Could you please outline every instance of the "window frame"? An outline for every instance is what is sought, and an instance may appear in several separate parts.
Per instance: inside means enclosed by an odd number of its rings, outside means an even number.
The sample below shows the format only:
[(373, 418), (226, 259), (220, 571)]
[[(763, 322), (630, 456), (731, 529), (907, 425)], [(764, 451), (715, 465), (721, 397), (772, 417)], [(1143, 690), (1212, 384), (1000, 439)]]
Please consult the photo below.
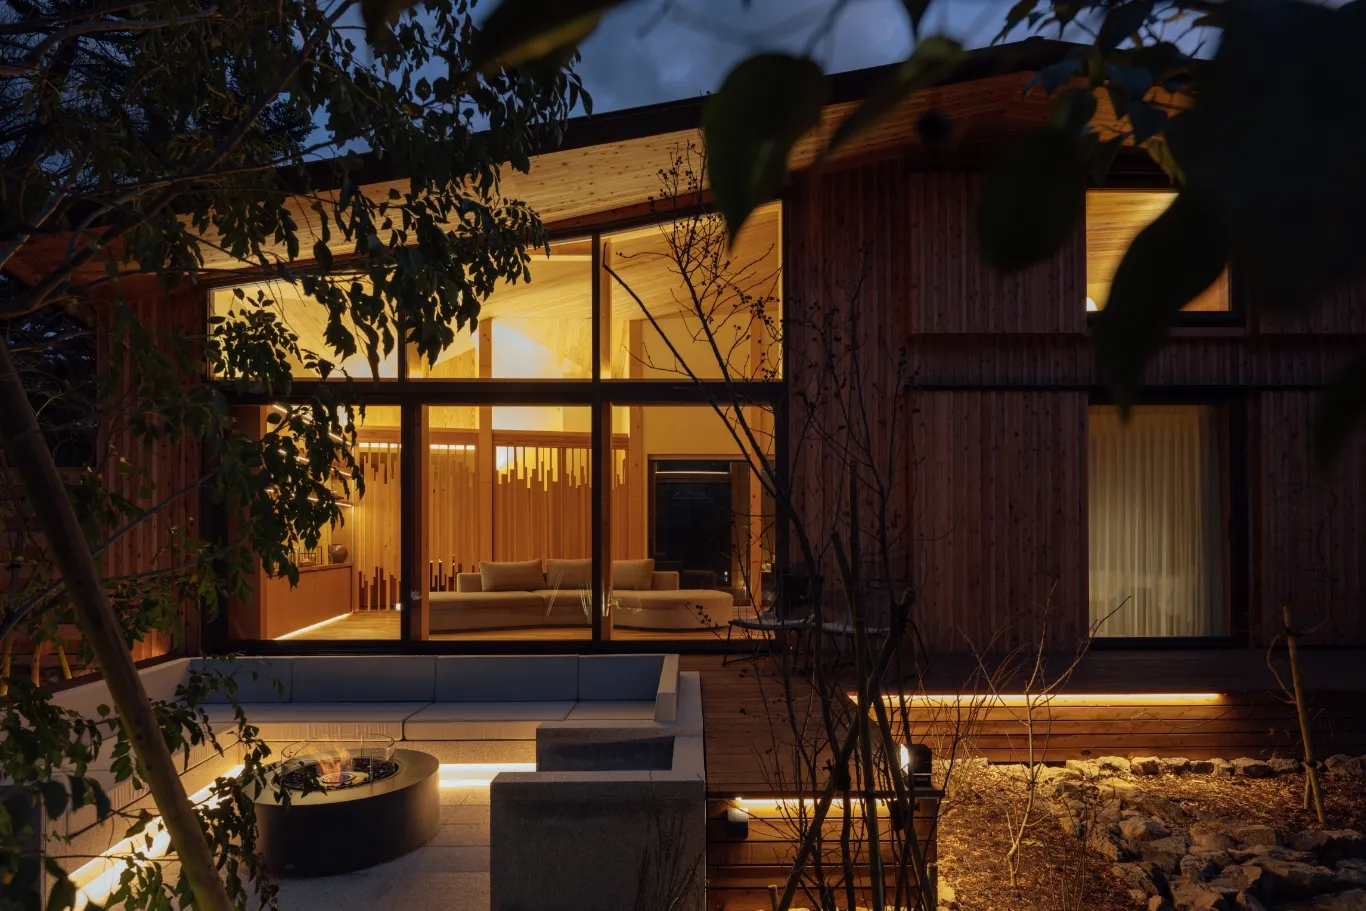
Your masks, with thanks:
[[(1247, 323), (1244, 296), (1235, 270), (1227, 266), (1229, 310), (1223, 311), (1179, 311), (1173, 322), (1175, 334), (1183, 334), (1181, 330), (1222, 329), (1243, 329)], [(1152, 181), (1113, 179), (1103, 187), (1087, 185), (1085, 192), (1087, 201), (1092, 193), (1126, 192), (1174, 192), (1174, 188), (1166, 182), (1156, 184)], [(1082, 217), (1083, 240), (1085, 245), (1083, 271), (1088, 266), (1090, 253), (1089, 232), (1086, 228), (1086, 211), (1084, 202)], [(1102, 311), (1089, 311), (1085, 312), (1088, 332)], [(1080, 306), (1085, 307), (1085, 293)], [(1083, 289), (1086, 283), (1083, 275)]]
[[(775, 463), (780, 474), (787, 474), (787, 345), (781, 347), (782, 376), (773, 380), (604, 378), (604, 330), (612, 324), (601, 289), (606, 276), (601, 263), (604, 236), (619, 231), (662, 224), (697, 213), (699, 206), (687, 205), (617, 220), (548, 230), (548, 241), (591, 238), (592, 377), (563, 379), (431, 379), (409, 376), (409, 346), (399, 342), (397, 379), (296, 380), (287, 395), (235, 391), (230, 380), (206, 375), (205, 382), (218, 384), (231, 405), (264, 405), (305, 401), (327, 389), (333, 395), (344, 389), (347, 402), (400, 406), (400, 439), (403, 444), (400, 507), (400, 591), (410, 595), (426, 585), (410, 572), (417, 537), (420, 493), (415, 448), (426, 434), (426, 405), (538, 406), (543, 405), (586, 406), (591, 409), (593, 612), (590, 640), (431, 640), (423, 635), (424, 618), (405, 608), (398, 640), (252, 640), (232, 637), (226, 606), (213, 620), (201, 619), (201, 639), (210, 650), (245, 649), (264, 655), (276, 654), (396, 651), (438, 654), (573, 653), (595, 650), (657, 652), (663, 640), (614, 639), (605, 607), (611, 542), (610, 509), (612, 460), (603, 456), (611, 444), (612, 407), (635, 405), (713, 405), (716, 401), (771, 408), (774, 416)], [(200, 507), (210, 539), (226, 542), (228, 532), (225, 508), (204, 494)], [(212, 292), (261, 279), (252, 275), (229, 275), (201, 284), (204, 313), (212, 314)], [(722, 640), (667, 639), (671, 651), (713, 654)], [(780, 288), (785, 303), (788, 291), (787, 244), (779, 243)], [(773, 200), (780, 204), (781, 237), (787, 237), (789, 206), (782, 196)], [(774, 552), (785, 553), (786, 533), (778, 522)], [(779, 322), (785, 340), (788, 326), (788, 308), (784, 304)]]
[[(1224, 519), (1224, 615), (1227, 626), (1225, 634), (1213, 636), (1149, 637), (1092, 637), (1089, 648), (1105, 650), (1168, 650), (1211, 648), (1242, 649), (1250, 646), (1250, 596), (1247, 398), (1241, 390), (1218, 390), (1196, 387), (1144, 388), (1131, 405), (1212, 406), (1219, 409), (1223, 465), (1222, 488)], [(1088, 397), (1087, 446), (1089, 441), (1091, 407), (1120, 405), (1108, 387), (1096, 387)], [(1087, 590), (1089, 594), (1090, 561), (1088, 544), (1087, 569)], [(1091, 623), (1088, 598), (1086, 609), (1086, 627)], [(1089, 493), (1087, 507), (1087, 539), (1089, 543)]]

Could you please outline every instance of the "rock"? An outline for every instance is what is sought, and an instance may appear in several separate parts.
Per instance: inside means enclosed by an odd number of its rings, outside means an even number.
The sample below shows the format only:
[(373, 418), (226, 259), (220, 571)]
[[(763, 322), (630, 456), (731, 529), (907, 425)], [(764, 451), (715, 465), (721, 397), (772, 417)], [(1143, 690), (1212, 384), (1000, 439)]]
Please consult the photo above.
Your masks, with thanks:
[(1221, 830), (1210, 828), (1206, 823), (1196, 823), (1190, 827), (1191, 851), (1203, 853), (1214, 852), (1227, 852), (1236, 846), (1236, 842)]
[(1187, 817), (1185, 810), (1176, 802), (1161, 796), (1146, 794), (1137, 794), (1127, 798), (1127, 802), (1150, 815), (1156, 817), (1169, 827), (1175, 825), (1184, 823)]
[(1184, 836), (1170, 836), (1165, 838), (1157, 839), (1138, 845), (1141, 858), (1166, 873), (1173, 874), (1178, 872), (1181, 858), (1186, 855), (1188, 843)]
[(1366, 860), (1355, 858), (1339, 860), (1335, 865), (1338, 870), (1348, 869), (1355, 870), (1366, 875)]
[(1345, 858), (1366, 858), (1366, 838), (1355, 830), (1306, 830), (1292, 835), (1287, 841), (1288, 847), (1298, 851), (1315, 853), (1321, 863), (1330, 864)]
[(1272, 845), (1280, 843), (1276, 832), (1272, 827), (1262, 824), (1249, 824), (1231, 827), (1227, 830), (1227, 834), (1242, 845)]
[[(992, 767), (998, 773), (1019, 780), (1029, 780), (1029, 768), (1023, 764), (1011, 764), (1000, 764)], [(1041, 770), (1036, 770), (1036, 781)]]
[(1274, 757), (1268, 760), (1268, 763), (1278, 775), (1298, 773), (1302, 769), (1302, 765), (1301, 761), (1289, 758)]
[(1139, 842), (1165, 838), (1171, 835), (1170, 831), (1158, 822), (1146, 816), (1136, 815), (1124, 820), (1119, 823), (1120, 834), (1127, 840)]
[(1126, 774), (1130, 772), (1131, 767), (1131, 763), (1129, 759), (1117, 756), (1102, 756), (1096, 760), (1096, 764), (1101, 771), (1120, 774)]
[(1188, 771), (1198, 774), (1212, 774), (1215, 769), (1213, 760), (1205, 759), (1201, 760), (1191, 760), (1188, 764)]
[(1333, 894), (1320, 895), (1312, 899), (1292, 902), (1276, 906), (1278, 911), (1366, 911), (1366, 890), (1355, 889)]
[(941, 878), (937, 884), (937, 903), (940, 908), (951, 909), (956, 909), (959, 907), (956, 897), (956, 891), (947, 883)]
[(1336, 754), (1324, 760), (1324, 765), (1329, 774), (1335, 777), (1350, 777), (1361, 776), (1366, 770), (1366, 765), (1361, 758), (1340, 754)]
[(1130, 803), (1134, 802), (1142, 793), (1141, 788), (1135, 783), (1123, 778), (1108, 778), (1098, 782), (1097, 787), (1102, 798), (1111, 799), (1118, 798)]
[(1088, 847), (1097, 855), (1112, 862), (1123, 862), (1131, 860), (1136, 856), (1136, 852), (1131, 851), (1128, 846), (1116, 842), (1105, 829), (1095, 828), (1089, 834), (1087, 840)]
[(1161, 895), (1154, 895), (1149, 898), (1147, 903), (1148, 911), (1175, 911), (1175, 906), (1169, 901)]
[(1120, 800), (1108, 800), (1095, 812), (1095, 819), (1096, 823), (1106, 826), (1117, 826), (1121, 820), (1122, 806)]
[(1241, 892), (1235, 896), (1234, 902), (1237, 908), (1241, 911), (1267, 911), (1266, 906), (1255, 896), (1249, 893)]
[(1077, 780), (1082, 776), (1074, 769), (1062, 767), (1044, 766), (1037, 769), (1037, 780), (1044, 783), (1053, 783), (1065, 780)]
[(1198, 858), (1217, 866), (1221, 869), (1228, 866), (1232, 865), (1234, 861), (1230, 854), (1224, 851), (1197, 851), (1193, 845), (1189, 856)]
[(1161, 774), (1162, 770), (1162, 765), (1160, 760), (1156, 757), (1134, 757), (1130, 762), (1130, 770), (1132, 774), (1145, 776), (1155, 776)]
[(1233, 760), (1232, 764), (1235, 774), (1249, 779), (1262, 779), (1275, 777), (1276, 773), (1270, 764), (1262, 760), (1244, 757)]
[(1190, 770), (1191, 766), (1191, 761), (1183, 757), (1164, 757), (1159, 760), (1162, 770), (1166, 774), (1179, 774)]
[(1138, 890), (1149, 896), (1159, 896), (1163, 894), (1164, 890), (1165, 879), (1160, 883), (1150, 874), (1149, 869), (1139, 863), (1126, 862), (1114, 864), (1110, 869), (1110, 875), (1131, 890)]
[(1262, 868), (1252, 865), (1232, 865), (1221, 871), (1207, 882), (1210, 887), (1218, 890), (1231, 900), (1235, 900), (1239, 893), (1255, 895), (1260, 898), (1269, 896), (1268, 875)]
[(1313, 853), (1297, 851), (1277, 845), (1253, 845), (1249, 847), (1232, 849), (1228, 852), (1237, 863), (1246, 863), (1256, 857), (1265, 856), (1286, 861), (1312, 864), (1317, 862), (1317, 858)]
[(1066, 760), (1066, 769), (1076, 772), (1083, 777), (1090, 778), (1097, 777), (1100, 773), (1100, 768), (1096, 762), (1089, 760)]
[(1340, 888), (1349, 889), (1366, 889), (1366, 869), (1360, 869), (1350, 866), (1346, 866), (1339, 864), (1334, 872)]
[(1248, 860), (1246, 866), (1260, 867), (1265, 873), (1261, 880), (1265, 882), (1263, 891), (1267, 898), (1277, 900), (1286, 900), (1309, 897), (1333, 891), (1337, 888), (1337, 880), (1332, 872), (1324, 868), (1301, 862), (1282, 860), (1264, 855)]
[(1194, 882), (1208, 882), (1220, 874), (1221, 870), (1220, 866), (1210, 860), (1210, 855), (1198, 855), (1188, 854), (1179, 860), (1179, 869), (1182, 876)]
[(1221, 892), (1204, 884), (1182, 879), (1172, 885), (1172, 903), (1182, 911), (1233, 911), (1233, 906)]
[(1222, 759), (1217, 758), (1209, 760), (1211, 768), (1209, 773), (1216, 777), (1231, 777), (1235, 774), (1231, 763)]

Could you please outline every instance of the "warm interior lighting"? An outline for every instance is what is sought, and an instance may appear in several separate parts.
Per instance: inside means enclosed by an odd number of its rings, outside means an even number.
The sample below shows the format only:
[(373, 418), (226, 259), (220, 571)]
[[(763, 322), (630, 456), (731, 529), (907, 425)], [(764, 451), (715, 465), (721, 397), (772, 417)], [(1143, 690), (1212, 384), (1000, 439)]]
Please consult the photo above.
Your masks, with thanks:
[(441, 788), (470, 787), (487, 787), (499, 772), (536, 772), (536, 763), (442, 763), (439, 767), (439, 783)]
[[(1017, 694), (889, 694), (883, 698), (889, 704), (929, 705), (944, 706), (964, 704), (1014, 706), (1025, 706), (1032, 701), (1035, 705), (1056, 704), (1105, 705), (1151, 705), (1206, 704), (1219, 702), (1224, 696), (1219, 693), (1124, 693), (1118, 694), (1058, 693), (1050, 696)], [(857, 693), (846, 693), (851, 702), (857, 699)]]
[[(127, 865), (138, 862), (134, 855), (135, 847), (147, 861), (166, 857), (170, 847), (170, 836), (163, 826), (161, 817), (154, 817), (141, 834), (122, 840), (76, 870), (70, 877), (77, 890), (73, 911), (80, 911), (90, 905), (102, 905), (117, 886)], [(212, 785), (208, 785), (189, 797), (189, 801), (196, 806), (212, 807), (217, 801), (211, 803)], [(219, 778), (233, 779), (242, 773), (244, 766), (238, 763)]]
[(1098, 312), (1099, 308), (1096, 302), (1093, 298), (1088, 296), (1086, 299), (1086, 308), (1088, 312)]
[(909, 749), (906, 744), (899, 744), (899, 762), (900, 768), (903, 773), (909, 773), (911, 761)]
[(310, 625), (276, 637), (276, 641), (290, 639), (296, 637), (308, 632), (316, 630), (327, 625), (343, 619), (348, 614), (340, 614), (338, 615)]

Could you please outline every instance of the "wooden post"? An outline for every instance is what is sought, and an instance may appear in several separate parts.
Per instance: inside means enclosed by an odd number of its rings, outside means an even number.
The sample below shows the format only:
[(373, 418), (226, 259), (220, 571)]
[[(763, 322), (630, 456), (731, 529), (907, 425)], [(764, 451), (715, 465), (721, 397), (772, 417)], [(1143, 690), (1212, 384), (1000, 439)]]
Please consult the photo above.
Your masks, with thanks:
[(401, 405), (400, 494), (401, 525), (399, 531), (401, 558), (399, 603), (403, 605), (401, 637), (404, 641), (422, 641), (429, 638), (429, 537), (426, 520), (429, 513), (428, 480), (430, 468), (430, 449), (425, 406), (415, 403)]
[[(611, 565), (611, 490), (613, 470), (611, 403), (596, 395), (592, 408), (590, 462), (591, 496), (590, 519), (593, 544), (592, 637), (595, 641), (611, 640), (613, 619), (610, 609)], [(592, 263), (592, 381), (598, 391), (610, 357), (611, 320), (609, 278), (603, 268), (611, 247), (596, 234), (593, 238)]]
[(1283, 605), (1283, 617), (1292, 678), (1293, 693), (1303, 742), (1306, 779), (1305, 809), (1307, 810), (1311, 794), (1320, 824), (1327, 824), (1322, 796), (1322, 791), (1314, 756), (1310, 723), (1302, 687), (1298, 662), (1296, 636), (1292, 625), (1289, 605)]

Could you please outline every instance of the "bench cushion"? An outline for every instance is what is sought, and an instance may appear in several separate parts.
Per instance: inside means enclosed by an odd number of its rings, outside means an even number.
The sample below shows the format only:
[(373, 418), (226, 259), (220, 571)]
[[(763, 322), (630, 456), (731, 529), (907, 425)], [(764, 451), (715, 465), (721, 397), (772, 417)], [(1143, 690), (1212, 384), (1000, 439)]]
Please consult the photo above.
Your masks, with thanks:
[(536, 728), (544, 721), (564, 721), (574, 707), (574, 702), (513, 702), (487, 703), (434, 703), (413, 715), (404, 722), (404, 737), (408, 740), (534, 740)]
[(351, 656), (297, 657), (293, 659), (291, 700), (302, 703), (353, 702), (429, 702), (433, 700), (435, 687), (435, 656), (393, 655), (389, 656)]
[(261, 707), (259, 715), (248, 714), (250, 719), (260, 728), (260, 738), (269, 741), (293, 741), (321, 739), (346, 740), (361, 734), (374, 734), (392, 737), (395, 741), (403, 739), (403, 722), (430, 703), (424, 702), (338, 702), (334, 703), (294, 703)]
[(448, 702), (478, 703), (495, 702), (574, 702), (577, 698), (578, 676), (578, 656), (545, 655), (541, 656), (443, 656), (437, 658), (435, 699), (437, 703)]
[(578, 697), (579, 701), (606, 701), (610, 702), (655, 700), (665, 657), (659, 653), (638, 655), (580, 655)]
[[(287, 702), (291, 699), (292, 683), (292, 659), (287, 657), (272, 658), (210, 659), (193, 659), (190, 663), (190, 670), (202, 672), (215, 671), (232, 677), (237, 685), (236, 699), (241, 703), (262, 703)], [(228, 703), (227, 695), (216, 690), (207, 698), (206, 703)]]
[(569, 714), (566, 721), (655, 721), (655, 703), (640, 701), (604, 701), (600, 702), (579, 702)]

